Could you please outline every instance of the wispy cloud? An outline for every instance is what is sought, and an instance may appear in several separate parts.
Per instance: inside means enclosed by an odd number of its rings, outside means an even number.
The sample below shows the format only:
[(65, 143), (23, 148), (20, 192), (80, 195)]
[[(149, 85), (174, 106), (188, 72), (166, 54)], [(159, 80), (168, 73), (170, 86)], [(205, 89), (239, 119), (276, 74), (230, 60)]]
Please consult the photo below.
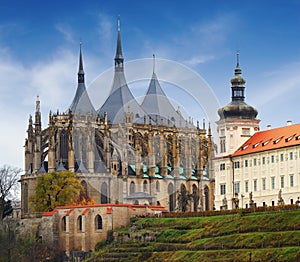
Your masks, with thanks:
[(272, 71), (265, 72), (262, 76), (263, 81), (259, 84), (265, 88), (260, 89), (260, 94), (257, 98), (258, 105), (262, 105), (267, 103), (271, 103), (278, 98), (285, 98), (289, 97), (289, 94), (292, 94), (293, 90), (299, 89), (300, 83), (300, 61), (287, 64)]
[(205, 55), (201, 56), (194, 56), (189, 59), (190, 60), (185, 60), (184, 62), (185, 64), (193, 66), (196, 65), (202, 64), (212, 60), (216, 58), (215, 57), (214, 55)]
[(70, 26), (71, 25), (65, 24), (60, 23), (55, 25), (56, 30), (58, 30), (63, 36), (66, 41), (71, 43), (75, 43), (72, 30)]
[(113, 23), (112, 18), (106, 14), (102, 13), (101, 12), (98, 16), (98, 23), (99, 29), (98, 27), (98, 32), (100, 36), (103, 40), (111, 40), (112, 36), (113, 28), (115, 27), (116, 23)]

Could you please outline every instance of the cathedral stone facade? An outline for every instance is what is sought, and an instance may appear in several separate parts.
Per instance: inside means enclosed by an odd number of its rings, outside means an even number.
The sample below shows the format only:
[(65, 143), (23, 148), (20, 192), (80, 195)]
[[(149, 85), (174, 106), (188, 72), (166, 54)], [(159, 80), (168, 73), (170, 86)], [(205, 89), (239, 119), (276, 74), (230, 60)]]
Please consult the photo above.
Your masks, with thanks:
[(206, 130), (204, 121), (201, 126), (185, 119), (179, 112), (175, 110), (161, 87), (154, 70), (144, 99), (140, 105), (132, 94), (126, 82), (120, 32), (118, 25), (117, 47), (114, 61), (115, 65), (115, 71), (109, 96), (101, 107), (96, 111), (90, 99), (85, 84), (85, 77), (82, 52), (80, 45), (78, 84), (75, 96), (69, 108), (61, 112), (49, 113), (49, 120), (47, 128), (43, 128), (41, 122), (40, 101), (37, 97), (34, 121), (30, 115), (27, 131), (28, 135), (25, 142), (25, 168), (26, 172), (21, 178), (21, 187), (22, 211), (23, 217), (30, 215), (33, 211), (30, 205), (30, 197), (34, 192), (37, 177), (49, 172), (68, 170), (77, 173), (87, 194), (99, 204), (120, 204), (124, 203), (133, 204), (158, 205), (164, 206), (169, 212), (184, 211), (213, 210), (214, 198), (214, 181), (208, 171), (213, 153), (213, 145), (210, 127)]

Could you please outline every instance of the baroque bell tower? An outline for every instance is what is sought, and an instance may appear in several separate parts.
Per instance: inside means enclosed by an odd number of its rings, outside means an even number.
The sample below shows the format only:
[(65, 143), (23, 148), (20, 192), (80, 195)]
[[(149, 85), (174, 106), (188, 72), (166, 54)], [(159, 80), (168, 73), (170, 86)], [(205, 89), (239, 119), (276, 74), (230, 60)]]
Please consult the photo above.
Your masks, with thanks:
[(237, 52), (236, 56), (237, 62), (233, 77), (231, 80), (231, 92), (232, 94), (230, 103), (224, 107), (220, 108), (218, 112), (220, 118), (217, 122), (217, 129), (219, 142), (218, 147), (218, 155), (223, 156), (232, 154), (233, 152), (256, 132), (259, 131), (259, 124), (260, 120), (256, 118), (258, 111), (253, 107), (249, 105), (245, 102), (245, 84), (246, 82), (242, 75), (242, 71), (239, 64), (239, 53)]

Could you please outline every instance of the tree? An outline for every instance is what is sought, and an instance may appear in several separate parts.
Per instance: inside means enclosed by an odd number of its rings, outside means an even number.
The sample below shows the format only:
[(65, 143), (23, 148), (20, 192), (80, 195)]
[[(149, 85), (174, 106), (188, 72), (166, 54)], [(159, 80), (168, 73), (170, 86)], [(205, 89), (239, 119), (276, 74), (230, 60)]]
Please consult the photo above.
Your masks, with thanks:
[(75, 196), (74, 201), (74, 205), (92, 205), (97, 203), (89, 196), (83, 191), (80, 191), (79, 195)]
[(4, 217), (5, 206), (8, 199), (6, 198), (14, 196), (13, 195), (13, 191), (15, 194), (18, 189), (18, 185), (19, 175), (21, 171), (21, 169), (8, 166), (4, 165), (4, 166), (0, 168), (0, 220), (1, 222)]
[(11, 215), (13, 211), (13, 208), (11, 204), (11, 200), (7, 200), (9, 201), (6, 201), (4, 205), (3, 218), (5, 218), (7, 216)]
[(74, 203), (74, 199), (82, 190), (83, 192), (83, 187), (80, 182), (76, 174), (70, 171), (62, 171), (58, 172), (54, 172), (45, 174), (38, 175), (37, 182), (35, 189), (35, 194), (31, 198), (31, 204), (33, 207), (34, 211), (39, 212), (52, 211), (56, 206), (73, 205)]

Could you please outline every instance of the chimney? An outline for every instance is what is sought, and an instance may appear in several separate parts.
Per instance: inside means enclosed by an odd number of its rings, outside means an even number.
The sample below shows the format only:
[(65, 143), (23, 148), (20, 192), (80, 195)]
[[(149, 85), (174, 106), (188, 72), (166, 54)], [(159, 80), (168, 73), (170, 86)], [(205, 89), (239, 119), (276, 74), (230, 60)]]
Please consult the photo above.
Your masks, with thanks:
[(269, 123), (267, 126), (267, 130), (271, 130), (271, 125)]
[(292, 125), (292, 121), (290, 120), (287, 121), (287, 126), (291, 126)]

